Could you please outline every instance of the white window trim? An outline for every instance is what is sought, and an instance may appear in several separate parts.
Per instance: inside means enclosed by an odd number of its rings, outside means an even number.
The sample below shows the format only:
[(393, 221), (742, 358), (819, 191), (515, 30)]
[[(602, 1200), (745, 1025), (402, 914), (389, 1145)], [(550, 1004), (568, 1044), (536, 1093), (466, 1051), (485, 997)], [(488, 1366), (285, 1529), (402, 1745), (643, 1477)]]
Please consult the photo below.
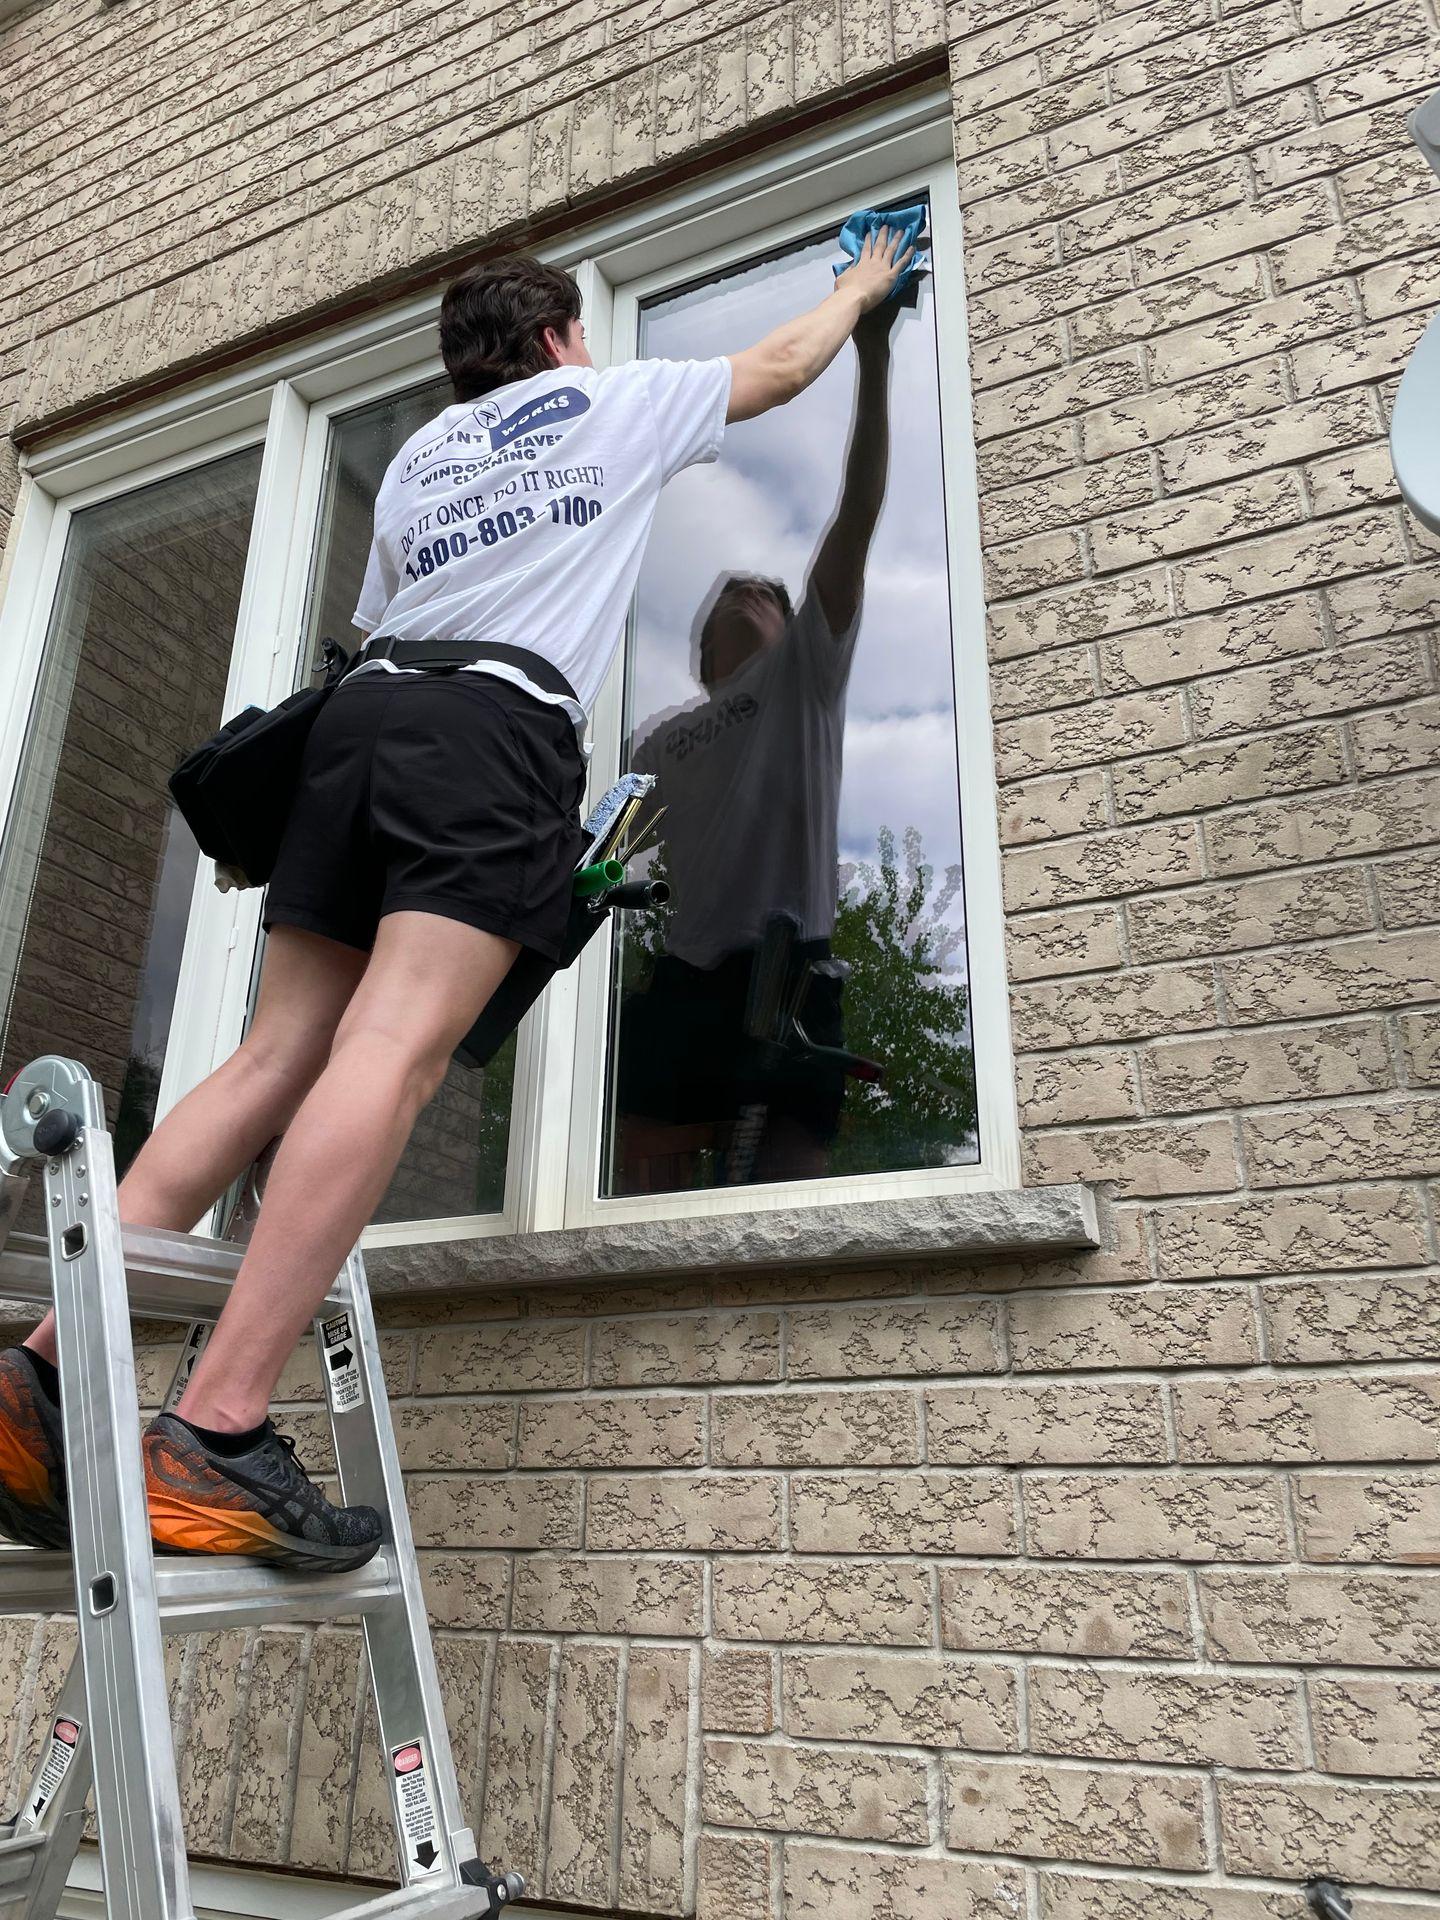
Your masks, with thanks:
[[(556, 982), (520, 1030), (504, 1213), (401, 1222), (370, 1230), (373, 1245), (402, 1244), (616, 1222), (1018, 1186), (1018, 1136), (1003, 959), (1003, 931), (959, 214), (946, 92), (938, 86), (794, 141), (541, 249), (580, 277), (592, 350), (598, 362), (633, 351), (637, 305), (646, 290), (804, 232), (869, 200), (915, 186), (929, 187), (940, 317), (940, 356), (972, 1016), (981, 1117), (980, 1165), (616, 1200), (596, 1199), (604, 1064), (600, 1038), (578, 1049), (579, 1033), (602, 1034), (611, 942), (606, 933)], [(22, 461), (23, 491), (0, 610), (0, 655), (15, 665), (0, 693), (0, 810), (12, 795), (70, 516), (83, 506), (264, 439), (265, 451), (224, 712), (274, 701), (295, 685), (331, 418), (440, 373), (434, 330), (440, 288), (33, 449)], [(259, 918), (258, 895), (217, 895), (201, 865), (161, 1093), (161, 1112), (232, 1050), (243, 1032)], [(623, 663), (618, 657), (595, 711), (596, 782), (617, 765)]]

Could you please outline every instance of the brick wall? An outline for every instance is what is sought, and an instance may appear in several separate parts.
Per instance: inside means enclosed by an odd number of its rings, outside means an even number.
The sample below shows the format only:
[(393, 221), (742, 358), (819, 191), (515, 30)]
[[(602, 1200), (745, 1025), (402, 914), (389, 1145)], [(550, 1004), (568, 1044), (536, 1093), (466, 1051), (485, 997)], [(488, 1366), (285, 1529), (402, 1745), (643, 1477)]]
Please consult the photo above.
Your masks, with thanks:
[[(1440, 984), (1435, 549), (1396, 501), (1383, 438), (1396, 375), (1435, 298), (1440, 196), (1402, 129), (1406, 108), (1440, 76), (1435, 14), (1418, 0), (974, 3), (947, 19), (967, 257), (1012, 991), (1027, 1178), (1106, 1182), (1109, 1246), (1057, 1263), (725, 1278), (639, 1291), (466, 1298), (387, 1315), (390, 1358), (467, 1798), (482, 1835), (556, 1901), (718, 1920), (950, 1920), (1288, 1920), (1312, 1872), (1362, 1886), (1361, 1915), (1440, 1913), (1440, 1265)], [(428, 10), (213, 9), (208, 38), (172, 10), (128, 5), (101, 16), (57, 0), (0, 31), (17, 62), (19, 264), (0, 289), (0, 390), (28, 428), (420, 274), (476, 244), (547, 226), (939, 56), (935, 12), (860, 4), (557, 11), (536, 22)], [(332, 1629), (202, 1641), (176, 1654), (175, 1681), (195, 1844), (240, 1858), (383, 1873), (384, 1838), (354, 1638)], [(11, 1750), (36, 1726), (54, 1628), (22, 1626), (0, 1674), (24, 1679)], [(83, 112), (58, 120), (84, 18)], [(75, 188), (78, 155), (101, 160), (96, 191)]]

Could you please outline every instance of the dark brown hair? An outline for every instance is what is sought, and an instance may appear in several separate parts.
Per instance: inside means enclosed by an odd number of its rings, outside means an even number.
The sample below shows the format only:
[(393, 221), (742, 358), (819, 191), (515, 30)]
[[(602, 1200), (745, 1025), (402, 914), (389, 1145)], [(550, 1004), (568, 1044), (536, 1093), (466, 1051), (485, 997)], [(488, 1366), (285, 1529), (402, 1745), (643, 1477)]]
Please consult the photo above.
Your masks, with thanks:
[(440, 349), (458, 401), (476, 399), (496, 387), (531, 376), (554, 365), (540, 338), (548, 326), (560, 332), (581, 314), (581, 295), (571, 274), (525, 255), (514, 255), (473, 268), (445, 290), (440, 317)]

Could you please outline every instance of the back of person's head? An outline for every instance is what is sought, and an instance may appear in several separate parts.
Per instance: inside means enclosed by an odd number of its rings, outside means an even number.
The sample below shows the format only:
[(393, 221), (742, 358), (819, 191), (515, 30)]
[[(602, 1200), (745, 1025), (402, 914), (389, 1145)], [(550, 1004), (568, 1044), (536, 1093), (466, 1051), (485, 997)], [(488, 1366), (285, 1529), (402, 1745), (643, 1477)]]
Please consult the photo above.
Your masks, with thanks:
[(547, 326), (561, 333), (581, 314), (580, 290), (569, 273), (525, 255), (514, 255), (473, 268), (449, 286), (441, 304), (439, 346), (458, 401), (472, 400), (504, 384), (524, 379), (555, 365), (541, 338)]

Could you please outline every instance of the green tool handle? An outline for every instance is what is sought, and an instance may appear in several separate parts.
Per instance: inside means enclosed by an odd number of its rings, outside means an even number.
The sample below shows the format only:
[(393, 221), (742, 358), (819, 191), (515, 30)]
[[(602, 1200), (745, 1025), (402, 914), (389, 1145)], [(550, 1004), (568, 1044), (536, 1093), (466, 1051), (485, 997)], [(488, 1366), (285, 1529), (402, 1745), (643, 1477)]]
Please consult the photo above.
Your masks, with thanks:
[(623, 881), (625, 872), (624, 864), (616, 859), (609, 859), (578, 869), (574, 877), (573, 893), (576, 898), (587, 899), (609, 890)]

